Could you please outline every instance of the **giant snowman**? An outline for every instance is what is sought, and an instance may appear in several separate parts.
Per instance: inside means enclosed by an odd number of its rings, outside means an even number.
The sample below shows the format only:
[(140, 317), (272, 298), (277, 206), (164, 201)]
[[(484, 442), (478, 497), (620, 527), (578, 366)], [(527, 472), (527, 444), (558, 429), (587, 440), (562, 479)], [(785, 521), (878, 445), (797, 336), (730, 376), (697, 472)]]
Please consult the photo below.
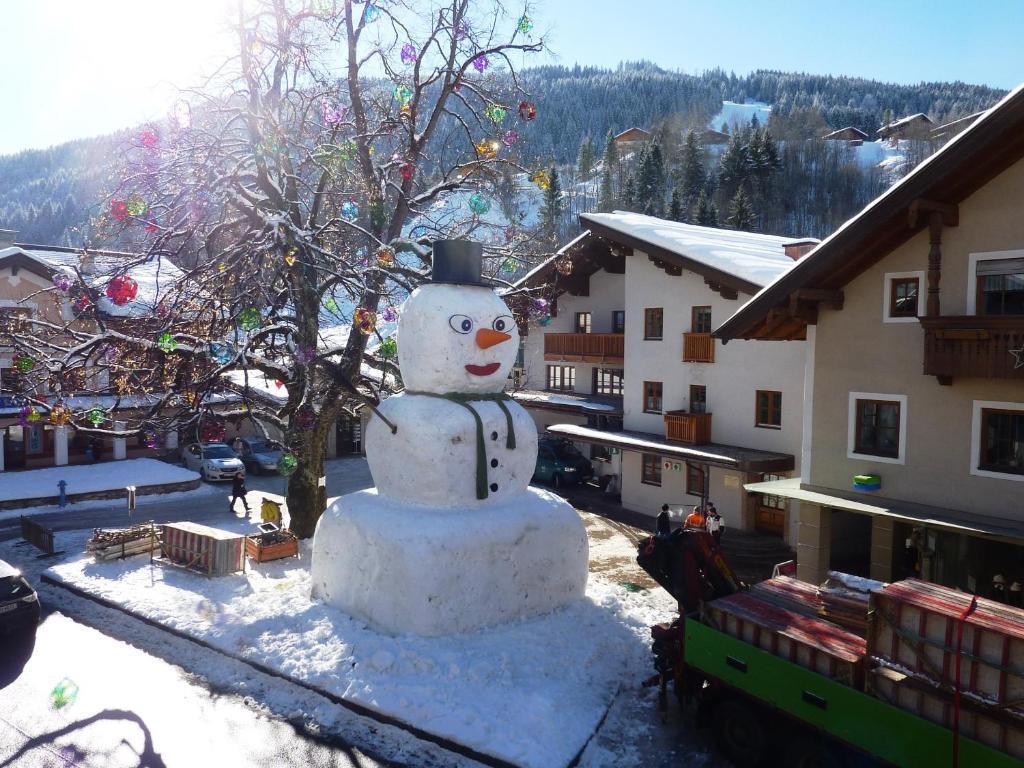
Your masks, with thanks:
[(459, 633), (549, 611), (584, 596), (589, 549), (583, 524), (571, 505), (552, 493), (528, 486), (537, 458), (537, 430), (529, 414), (502, 392), (519, 347), (518, 327), (506, 305), (481, 278), (481, 245), (464, 241), (434, 242), (432, 282), (417, 288), (406, 301), (397, 329), (400, 368), (406, 391), (384, 401), (379, 409), (395, 428), (373, 417), (366, 428), (365, 448), (375, 488), (340, 497), (321, 517), (314, 536), (311, 575), (313, 595), (385, 632), (436, 635)]

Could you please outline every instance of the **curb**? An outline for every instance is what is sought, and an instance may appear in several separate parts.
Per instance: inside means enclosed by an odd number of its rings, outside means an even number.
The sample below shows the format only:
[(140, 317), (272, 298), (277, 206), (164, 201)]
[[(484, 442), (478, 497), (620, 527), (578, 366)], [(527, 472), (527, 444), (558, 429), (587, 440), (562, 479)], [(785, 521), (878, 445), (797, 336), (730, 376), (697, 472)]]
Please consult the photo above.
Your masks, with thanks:
[[(108, 608), (114, 609), (143, 623), (231, 659), (245, 664), (262, 673), (285, 681), (305, 689), (366, 718), (397, 728), (423, 740), (492, 768), (523, 768), (518, 765), (478, 751), (457, 742), (422, 729), (405, 721), (389, 716), (306, 682), (283, 673), (262, 663), (226, 651), (180, 630), (162, 624), (150, 618), (138, 615), (111, 601), (55, 579), (44, 572), (40, 576), (41, 581)], [(620, 691), (616, 689), (594, 730), (565, 768), (576, 768), (584, 752), (604, 723)]]
[[(199, 488), (202, 483), (200, 478), (191, 480), (168, 483), (139, 486), (136, 492), (137, 496), (157, 495), (194, 490)], [(54, 495), (42, 497), (23, 498), (0, 501), (0, 511), (9, 511), (40, 506), (51, 506), (59, 504), (59, 496)], [(124, 500), (126, 491), (122, 488), (88, 492), (67, 494), (65, 500), (69, 503), (94, 500)]]

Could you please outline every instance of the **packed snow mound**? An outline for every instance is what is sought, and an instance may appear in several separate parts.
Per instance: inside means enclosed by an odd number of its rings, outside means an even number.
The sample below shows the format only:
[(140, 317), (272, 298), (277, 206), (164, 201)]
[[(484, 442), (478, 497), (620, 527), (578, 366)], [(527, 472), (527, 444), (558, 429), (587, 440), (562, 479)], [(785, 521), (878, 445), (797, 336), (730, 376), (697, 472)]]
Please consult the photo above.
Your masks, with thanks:
[(738, 103), (730, 101), (723, 101), (722, 110), (709, 121), (709, 127), (720, 132), (725, 128), (731, 133), (736, 126), (744, 127), (750, 124), (752, 118), (756, 115), (761, 126), (767, 125), (772, 109), (771, 105), (761, 102), (755, 102)]

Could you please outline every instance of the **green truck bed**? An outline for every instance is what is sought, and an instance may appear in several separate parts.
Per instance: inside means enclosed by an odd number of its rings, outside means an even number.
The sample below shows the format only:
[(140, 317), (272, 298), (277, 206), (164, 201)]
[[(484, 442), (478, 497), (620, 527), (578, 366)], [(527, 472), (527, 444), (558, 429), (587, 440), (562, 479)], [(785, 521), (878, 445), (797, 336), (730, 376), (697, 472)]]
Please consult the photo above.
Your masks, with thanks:
[[(688, 617), (685, 622), (685, 660), (687, 665), (839, 740), (883, 761), (906, 768), (943, 768), (952, 765), (953, 734), (950, 730), (771, 654)], [(962, 736), (959, 741), (959, 764), (965, 768), (1021, 768), (1020, 760)]]

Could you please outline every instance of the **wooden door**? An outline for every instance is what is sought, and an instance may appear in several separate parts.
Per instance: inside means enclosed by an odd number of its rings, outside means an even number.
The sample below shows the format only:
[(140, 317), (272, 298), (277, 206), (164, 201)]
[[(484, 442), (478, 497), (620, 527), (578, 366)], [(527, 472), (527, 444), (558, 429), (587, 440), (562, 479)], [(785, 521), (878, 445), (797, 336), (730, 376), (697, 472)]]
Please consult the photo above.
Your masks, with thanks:
[(782, 537), (784, 537), (785, 529), (785, 511), (780, 509), (760, 504), (757, 511), (755, 521), (755, 530), (760, 533)]

